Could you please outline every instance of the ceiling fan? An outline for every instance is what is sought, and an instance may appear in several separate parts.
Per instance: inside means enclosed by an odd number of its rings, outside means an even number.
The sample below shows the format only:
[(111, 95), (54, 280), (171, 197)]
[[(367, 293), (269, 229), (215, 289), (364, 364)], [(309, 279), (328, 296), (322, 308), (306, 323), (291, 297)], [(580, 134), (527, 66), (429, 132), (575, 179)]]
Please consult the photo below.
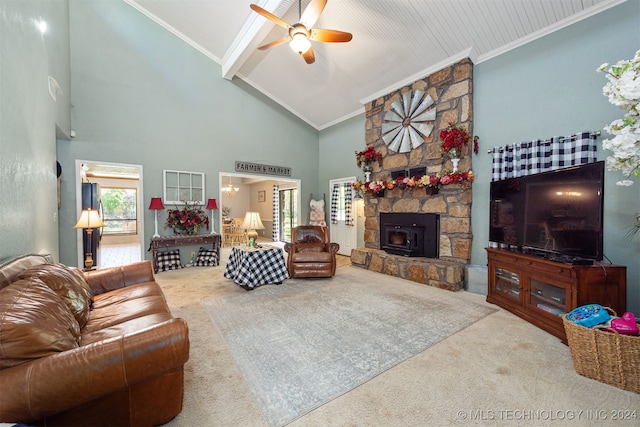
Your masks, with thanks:
[(290, 25), (266, 10), (255, 4), (250, 5), (251, 9), (280, 26), (288, 30), (289, 35), (259, 47), (258, 50), (265, 50), (284, 43), (290, 41), (291, 48), (302, 56), (307, 64), (312, 64), (315, 60), (315, 56), (310, 41), (329, 42), (349, 42), (352, 38), (352, 34), (340, 31), (328, 29), (316, 29), (310, 28), (316, 23), (328, 0), (312, 0), (302, 14), (301, 9), (301, 0), (298, 0), (299, 18), (299, 22), (292, 25)]

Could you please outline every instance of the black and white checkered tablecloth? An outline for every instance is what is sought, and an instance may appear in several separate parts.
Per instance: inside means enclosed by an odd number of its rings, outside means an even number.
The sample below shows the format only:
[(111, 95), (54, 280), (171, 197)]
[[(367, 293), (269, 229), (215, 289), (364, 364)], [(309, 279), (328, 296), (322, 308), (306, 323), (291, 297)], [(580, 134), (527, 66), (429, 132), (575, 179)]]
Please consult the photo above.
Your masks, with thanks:
[(276, 283), (279, 284), (284, 280), (289, 278), (284, 259), (282, 249), (272, 247), (254, 248), (237, 246), (233, 247), (224, 273), (224, 277), (234, 280), (235, 283), (247, 289), (252, 289), (260, 285)]

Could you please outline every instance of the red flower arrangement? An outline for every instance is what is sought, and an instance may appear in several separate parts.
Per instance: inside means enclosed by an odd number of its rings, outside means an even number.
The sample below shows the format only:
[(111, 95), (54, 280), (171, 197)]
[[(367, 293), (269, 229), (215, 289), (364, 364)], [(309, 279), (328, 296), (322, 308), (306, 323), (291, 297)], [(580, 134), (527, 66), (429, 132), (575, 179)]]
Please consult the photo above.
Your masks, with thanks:
[(401, 189), (408, 189), (428, 187), (433, 188), (451, 184), (460, 184), (464, 186), (468, 186), (474, 181), (475, 177), (473, 171), (463, 172), (458, 171), (454, 172), (443, 170), (437, 174), (412, 177), (398, 177), (394, 179), (389, 178), (375, 181), (364, 181), (357, 180), (352, 183), (352, 188), (357, 192), (361, 194), (366, 194), (377, 193), (385, 189), (392, 190), (396, 188)]
[(381, 165), (382, 159), (383, 157), (381, 153), (376, 152), (372, 145), (368, 145), (366, 149), (359, 152), (355, 152), (357, 164), (358, 167), (361, 167), (363, 165), (369, 165), (370, 163), (377, 162)]
[(475, 177), (473, 171), (463, 172), (453, 172), (449, 173), (444, 171), (442, 176), (440, 178), (440, 182), (442, 185), (455, 184), (461, 184), (466, 186), (473, 182)]
[[(439, 136), (442, 143), (442, 150), (452, 158), (460, 158), (464, 147), (468, 146), (471, 137), (463, 126), (457, 126), (452, 123), (449, 123), (448, 127), (441, 131)], [(479, 136), (473, 136), (473, 151), (476, 155), (478, 152), (478, 146)]]
[(408, 188), (412, 188), (418, 185), (420, 178), (420, 177), (415, 178), (413, 177), (404, 177), (400, 176), (393, 180), (392, 181), (393, 185), (389, 188), (392, 189), (396, 187), (402, 189)]
[(184, 209), (167, 209), (168, 216), (164, 228), (170, 228), (174, 230), (174, 233), (179, 234), (182, 232), (186, 232), (188, 234), (197, 234), (201, 226), (209, 230), (209, 219), (205, 212), (196, 205), (195, 203), (191, 205), (186, 201)]
[(420, 177), (418, 181), (418, 185), (421, 187), (438, 187), (440, 184), (440, 176), (438, 175), (423, 175), (425, 176)]
[(360, 193), (377, 193), (381, 191), (386, 189), (390, 189), (394, 188), (395, 184), (394, 180), (388, 180), (384, 180), (370, 181), (363, 182), (358, 180), (352, 183), (352, 188), (356, 191)]

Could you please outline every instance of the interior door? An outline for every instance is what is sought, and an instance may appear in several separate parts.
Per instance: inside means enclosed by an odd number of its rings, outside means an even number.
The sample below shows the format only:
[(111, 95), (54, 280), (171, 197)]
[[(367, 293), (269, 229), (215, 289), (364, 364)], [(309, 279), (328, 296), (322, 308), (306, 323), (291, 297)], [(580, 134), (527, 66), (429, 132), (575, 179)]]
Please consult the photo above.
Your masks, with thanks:
[[(346, 220), (347, 218), (347, 192), (345, 187), (345, 183), (350, 187), (356, 178), (346, 178), (330, 180), (330, 193), (333, 200), (335, 184), (338, 187), (336, 205), (337, 209), (336, 214), (337, 223), (334, 223), (331, 218), (327, 218), (327, 223), (330, 224), (330, 233), (331, 241), (339, 244), (340, 248), (338, 254), (347, 256), (351, 256), (351, 250), (357, 247), (357, 228), (355, 206), (353, 203), (353, 198), (354, 192), (351, 192), (351, 207), (350, 216), (353, 218), (352, 225), (348, 225)], [(335, 201), (331, 200), (330, 206)]]

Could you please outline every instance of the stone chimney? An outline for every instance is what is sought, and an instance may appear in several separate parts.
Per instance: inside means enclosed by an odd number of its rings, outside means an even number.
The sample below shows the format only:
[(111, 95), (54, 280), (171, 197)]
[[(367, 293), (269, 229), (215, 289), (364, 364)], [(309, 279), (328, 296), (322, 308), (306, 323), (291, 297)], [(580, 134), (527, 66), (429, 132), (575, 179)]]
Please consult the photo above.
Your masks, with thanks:
[[(450, 184), (441, 187), (438, 194), (427, 196), (425, 188), (399, 189), (387, 190), (384, 197), (365, 196), (365, 230), (364, 235), (365, 247), (356, 249), (352, 252), (351, 259), (354, 265), (387, 274), (447, 289), (458, 290), (464, 286), (464, 268), (470, 259), (472, 237), (471, 222), (472, 185)], [(469, 134), (473, 136), (473, 114), (472, 91), (473, 64), (470, 59), (464, 59), (429, 76), (366, 104), (365, 141), (367, 145), (373, 145), (383, 156), (382, 166), (375, 165), (371, 180), (380, 180), (388, 178), (393, 174), (425, 167), (427, 174), (435, 174), (444, 169), (451, 171), (454, 165), (442, 156), (440, 133), (450, 123), (464, 126)], [(379, 222), (380, 212), (436, 213), (440, 215), (439, 258), (414, 258), (388, 254), (380, 249)], [(406, 92), (422, 90), (435, 101), (436, 115), (430, 135), (422, 137), (424, 143), (405, 153), (394, 152), (388, 148), (382, 137), (382, 126), (385, 115), (393, 103)], [(470, 171), (472, 164), (473, 146), (469, 144), (458, 166), (460, 171)]]

